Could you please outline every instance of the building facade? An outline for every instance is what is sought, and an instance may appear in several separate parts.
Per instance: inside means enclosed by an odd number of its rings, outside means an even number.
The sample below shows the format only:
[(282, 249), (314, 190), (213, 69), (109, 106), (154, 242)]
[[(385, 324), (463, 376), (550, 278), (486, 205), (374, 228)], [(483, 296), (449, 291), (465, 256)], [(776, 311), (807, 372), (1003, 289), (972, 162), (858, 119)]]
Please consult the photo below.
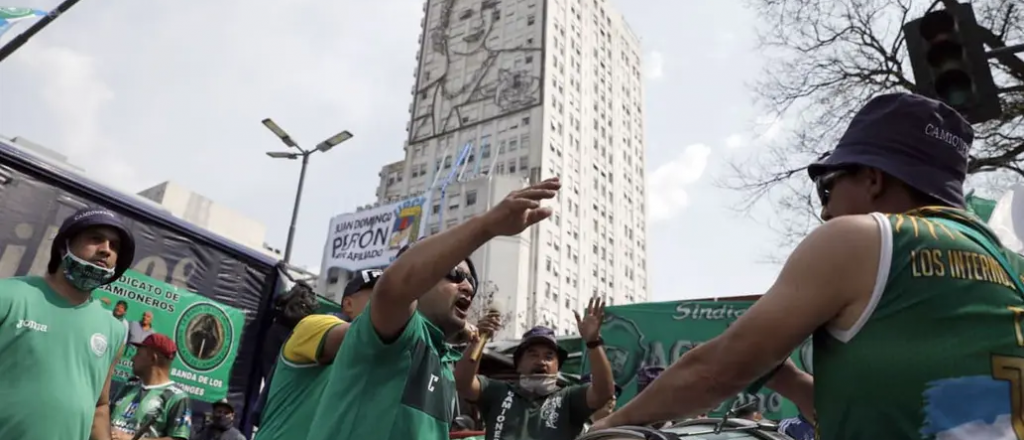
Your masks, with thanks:
[[(440, 231), (495, 204), (511, 190), (549, 177), (560, 177), (563, 185), (553, 217), (513, 240), (498, 239), (480, 251), (481, 278), (498, 289), (514, 320), (504, 336), (516, 336), (534, 325), (548, 325), (567, 335), (575, 332), (574, 310), (582, 310), (593, 295), (605, 298), (610, 305), (648, 301), (646, 261), (645, 148), (639, 39), (607, 0), (427, 0), (425, 6), (404, 160), (383, 167), (377, 200), (384, 202), (431, 191), (442, 220), (431, 217), (431, 233)], [(438, 187), (451, 180), (443, 202)]]

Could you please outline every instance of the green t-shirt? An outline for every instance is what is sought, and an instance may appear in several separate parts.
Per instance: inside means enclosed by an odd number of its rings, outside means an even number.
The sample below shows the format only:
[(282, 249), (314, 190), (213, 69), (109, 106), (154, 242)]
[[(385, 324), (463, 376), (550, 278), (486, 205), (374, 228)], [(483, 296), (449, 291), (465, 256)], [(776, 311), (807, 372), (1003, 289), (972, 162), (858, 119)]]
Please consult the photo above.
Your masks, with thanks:
[(48, 440), (53, 439), (85, 439), (89, 437), (96, 406), (112, 364), (126, 336), (124, 326), (96, 300), (91, 299), (80, 305), (73, 306), (51, 289), (42, 277), (17, 277), (0, 280), (0, 403), (0, 439)]
[(863, 317), (849, 330), (821, 329), (814, 336), (815, 401), (819, 438), (833, 440), (918, 439), (1024, 439), (1024, 424), (1020, 423), (1024, 405), (1024, 338), (1020, 324), (1024, 315), (1024, 300), (1010, 276), (1021, 276), (1024, 259), (1004, 249), (1003, 253), (1017, 273), (1009, 276), (995, 258), (948, 222), (955, 222), (975, 228), (998, 243), (987, 228), (972, 215), (958, 210), (927, 208), (902, 215), (872, 214), (882, 232), (882, 254), (874, 294)]
[(483, 376), (478, 376), (482, 388), (478, 403), (482, 418), (486, 426), (486, 440), (560, 440), (576, 438), (582, 431), (589, 418), (594, 412), (587, 403), (587, 390), (590, 385), (578, 385), (566, 387), (546, 397), (536, 398), (521, 390), (518, 386), (507, 382), (489, 379)]
[(176, 386), (173, 382), (152, 386), (146, 386), (134, 380), (125, 385), (111, 402), (111, 421), (112, 429), (124, 431), (134, 436), (139, 429), (148, 426), (142, 438), (153, 438), (170, 437), (178, 439), (188, 439), (192, 430), (190, 401), (187, 393)]
[(370, 305), (352, 322), (344, 341), (329, 371), (329, 378), (313, 421), (308, 440), (447, 440), (457, 398), (452, 368), (460, 354), (448, 347), (442, 332), (417, 312), (412, 317), (399, 337), (388, 345), (381, 341), (370, 319)]

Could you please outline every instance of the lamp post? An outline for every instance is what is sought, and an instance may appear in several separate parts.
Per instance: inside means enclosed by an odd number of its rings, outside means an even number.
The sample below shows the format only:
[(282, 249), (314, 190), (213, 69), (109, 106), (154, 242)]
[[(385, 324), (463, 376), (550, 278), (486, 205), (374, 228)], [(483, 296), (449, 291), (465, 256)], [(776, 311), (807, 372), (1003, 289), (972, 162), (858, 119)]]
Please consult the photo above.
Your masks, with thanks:
[(345, 141), (353, 137), (353, 134), (346, 130), (326, 139), (318, 144), (314, 149), (304, 150), (292, 139), (290, 135), (286, 132), (271, 119), (263, 119), (262, 124), (272, 132), (288, 147), (299, 151), (273, 151), (265, 153), (270, 157), (276, 159), (286, 159), (293, 160), (301, 158), (302, 164), (286, 244), (284, 258), (284, 263), (290, 263), (292, 252), (297, 220), (306, 173), (310, 155), (317, 152), (326, 152)]

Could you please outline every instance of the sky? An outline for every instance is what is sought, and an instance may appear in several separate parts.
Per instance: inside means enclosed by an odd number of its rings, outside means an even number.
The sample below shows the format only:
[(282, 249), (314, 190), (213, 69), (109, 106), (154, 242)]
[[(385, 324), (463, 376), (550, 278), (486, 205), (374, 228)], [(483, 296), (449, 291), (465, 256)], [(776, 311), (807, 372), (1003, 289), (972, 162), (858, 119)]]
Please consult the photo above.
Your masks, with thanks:
[[(64, 154), (97, 180), (133, 193), (169, 179), (268, 225), (268, 243), (283, 249), (300, 167), (297, 161), (272, 160), (263, 153), (285, 147), (259, 121), (271, 116), (301, 144), (312, 145), (346, 128), (356, 136), (327, 154), (312, 156), (299, 218), (293, 262), (317, 270), (331, 217), (374, 201), (380, 166), (402, 158), (423, 0), (330, 1), (326, 0), (225, 0), (199, 2), (195, 0), (84, 0), (0, 65), (0, 135), (23, 137)], [(763, 262), (778, 243), (767, 224), (773, 213), (764, 205), (745, 216), (735, 211), (743, 196), (716, 184), (730, 175), (729, 161), (764, 153), (760, 147), (780, 130), (782, 125), (758, 109), (749, 86), (765, 61), (755, 48), (755, 17), (737, 0), (616, 0), (616, 5), (643, 40), (649, 210), (648, 263), (652, 301), (763, 293), (775, 278), (779, 266)], [(19, 6), (50, 10), (59, 0), (12, 0)], [(28, 28), (23, 23), (0, 41)]]

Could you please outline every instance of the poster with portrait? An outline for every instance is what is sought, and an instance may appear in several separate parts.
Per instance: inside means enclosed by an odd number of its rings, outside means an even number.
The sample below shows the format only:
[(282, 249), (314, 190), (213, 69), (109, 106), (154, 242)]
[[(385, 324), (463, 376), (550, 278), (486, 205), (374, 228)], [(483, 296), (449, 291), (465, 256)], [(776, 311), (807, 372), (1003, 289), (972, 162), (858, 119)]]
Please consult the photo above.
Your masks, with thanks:
[(133, 376), (132, 359), (136, 349), (130, 343), (139, 343), (154, 331), (174, 339), (179, 352), (172, 363), (171, 379), (190, 394), (192, 398), (208, 402), (214, 402), (226, 397), (231, 371), (237, 352), (245, 317), (242, 311), (189, 291), (163, 282), (129, 269), (117, 282), (96, 290), (94, 294), (112, 313), (114, 317), (124, 322), (128, 331), (128, 345), (115, 370), (115, 380), (122, 383)]

